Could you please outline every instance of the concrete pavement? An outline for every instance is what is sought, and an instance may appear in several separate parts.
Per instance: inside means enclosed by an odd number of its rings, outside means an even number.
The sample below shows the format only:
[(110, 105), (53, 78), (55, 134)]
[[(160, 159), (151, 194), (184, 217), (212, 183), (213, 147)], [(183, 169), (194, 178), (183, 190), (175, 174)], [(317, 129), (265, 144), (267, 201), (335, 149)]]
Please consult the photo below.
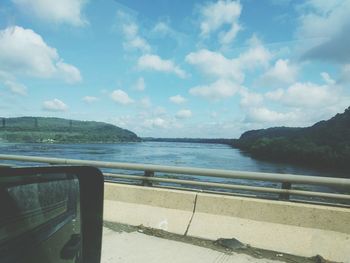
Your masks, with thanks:
[(105, 227), (104, 226), (102, 252), (102, 263), (117, 263), (121, 262), (126, 263), (139, 263), (137, 262), (158, 263), (162, 262), (173, 263), (177, 262), (188, 263), (198, 262), (205, 263), (209, 262), (224, 263), (228, 262), (241, 263), (278, 263), (282, 261), (257, 258), (244, 254), (239, 254), (232, 252), (225, 253), (207, 248), (194, 245), (143, 234), (139, 232), (117, 232)]

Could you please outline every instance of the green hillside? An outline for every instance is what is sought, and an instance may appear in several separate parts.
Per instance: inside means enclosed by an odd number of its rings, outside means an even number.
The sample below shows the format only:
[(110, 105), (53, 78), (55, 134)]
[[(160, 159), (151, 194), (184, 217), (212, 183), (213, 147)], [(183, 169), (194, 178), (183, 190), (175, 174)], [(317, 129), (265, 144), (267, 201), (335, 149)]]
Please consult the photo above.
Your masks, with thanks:
[(0, 118), (0, 140), (8, 142), (54, 143), (104, 143), (127, 142), (133, 142), (140, 141), (140, 138), (134, 133), (128, 130), (120, 128), (111, 124), (101, 122), (72, 120), (57, 118), (33, 117), (21, 117), (17, 118)]
[(250, 154), (254, 157), (268, 160), (289, 162), (321, 167), (338, 168), (350, 168), (350, 106), (344, 113), (338, 114), (329, 120), (319, 122), (310, 127), (302, 128), (293, 128), (281, 127), (257, 130), (245, 132), (239, 139), (234, 141), (233, 146), (242, 150)]

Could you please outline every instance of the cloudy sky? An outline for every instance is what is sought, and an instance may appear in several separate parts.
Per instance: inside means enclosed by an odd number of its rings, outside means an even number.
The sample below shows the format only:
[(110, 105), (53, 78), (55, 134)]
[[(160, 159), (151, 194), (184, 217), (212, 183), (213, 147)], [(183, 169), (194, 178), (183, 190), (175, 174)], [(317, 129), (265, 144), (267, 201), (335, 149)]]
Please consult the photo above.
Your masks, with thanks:
[(105, 1), (79, 0), (1, 0), (0, 5), (0, 116), (8, 117), (21, 116), (51, 116), (85, 120), (105, 121), (136, 132), (140, 136), (171, 137), (237, 137), (246, 130), (276, 126), (306, 126), (320, 120), (328, 118), (350, 106), (350, 0), (331, 1), (315, 0), (304, 1), (272, 0), (259, 1), (255, 0), (185, 1), (161, 0), (143, 1), (133, 0)]

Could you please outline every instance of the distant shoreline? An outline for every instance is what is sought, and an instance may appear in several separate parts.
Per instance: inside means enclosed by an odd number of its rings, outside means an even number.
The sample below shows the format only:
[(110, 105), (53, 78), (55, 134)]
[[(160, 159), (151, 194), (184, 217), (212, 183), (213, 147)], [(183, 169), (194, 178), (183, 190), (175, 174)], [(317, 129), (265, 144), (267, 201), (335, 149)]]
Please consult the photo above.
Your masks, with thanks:
[(134, 133), (111, 124), (101, 122), (87, 121), (80, 121), (67, 119), (47, 117), (18, 117), (16, 118), (2, 118), (2, 125), (0, 125), (0, 140), (7, 142), (20, 143), (42, 143), (51, 144), (74, 143), (82, 144), (83, 143), (108, 143), (131, 142), (138, 142), (142, 140)]
[(159, 142), (173, 142), (192, 143), (206, 143), (219, 144), (223, 144), (232, 146), (233, 142), (237, 139), (219, 138), (163, 138), (145, 137), (141, 137), (142, 141)]

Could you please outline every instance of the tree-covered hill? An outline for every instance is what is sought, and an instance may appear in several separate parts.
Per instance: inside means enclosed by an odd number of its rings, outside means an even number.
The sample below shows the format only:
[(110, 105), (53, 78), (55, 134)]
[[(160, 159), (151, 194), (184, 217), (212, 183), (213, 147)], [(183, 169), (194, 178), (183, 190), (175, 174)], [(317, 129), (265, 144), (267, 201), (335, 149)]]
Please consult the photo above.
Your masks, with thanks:
[(233, 146), (242, 150), (258, 158), (275, 161), (283, 161), (321, 167), (340, 168), (350, 168), (350, 106), (344, 113), (338, 114), (326, 121), (321, 121), (310, 127), (302, 128), (294, 128), (280, 127), (249, 131), (242, 134), (240, 138), (234, 141)]
[(120, 128), (111, 124), (101, 122), (69, 120), (68, 119), (39, 117), (20, 117), (18, 118), (0, 118), (0, 141), (13, 142), (24, 142), (47, 143), (104, 143), (127, 142), (133, 142), (140, 141), (140, 138), (134, 133), (128, 130)]

